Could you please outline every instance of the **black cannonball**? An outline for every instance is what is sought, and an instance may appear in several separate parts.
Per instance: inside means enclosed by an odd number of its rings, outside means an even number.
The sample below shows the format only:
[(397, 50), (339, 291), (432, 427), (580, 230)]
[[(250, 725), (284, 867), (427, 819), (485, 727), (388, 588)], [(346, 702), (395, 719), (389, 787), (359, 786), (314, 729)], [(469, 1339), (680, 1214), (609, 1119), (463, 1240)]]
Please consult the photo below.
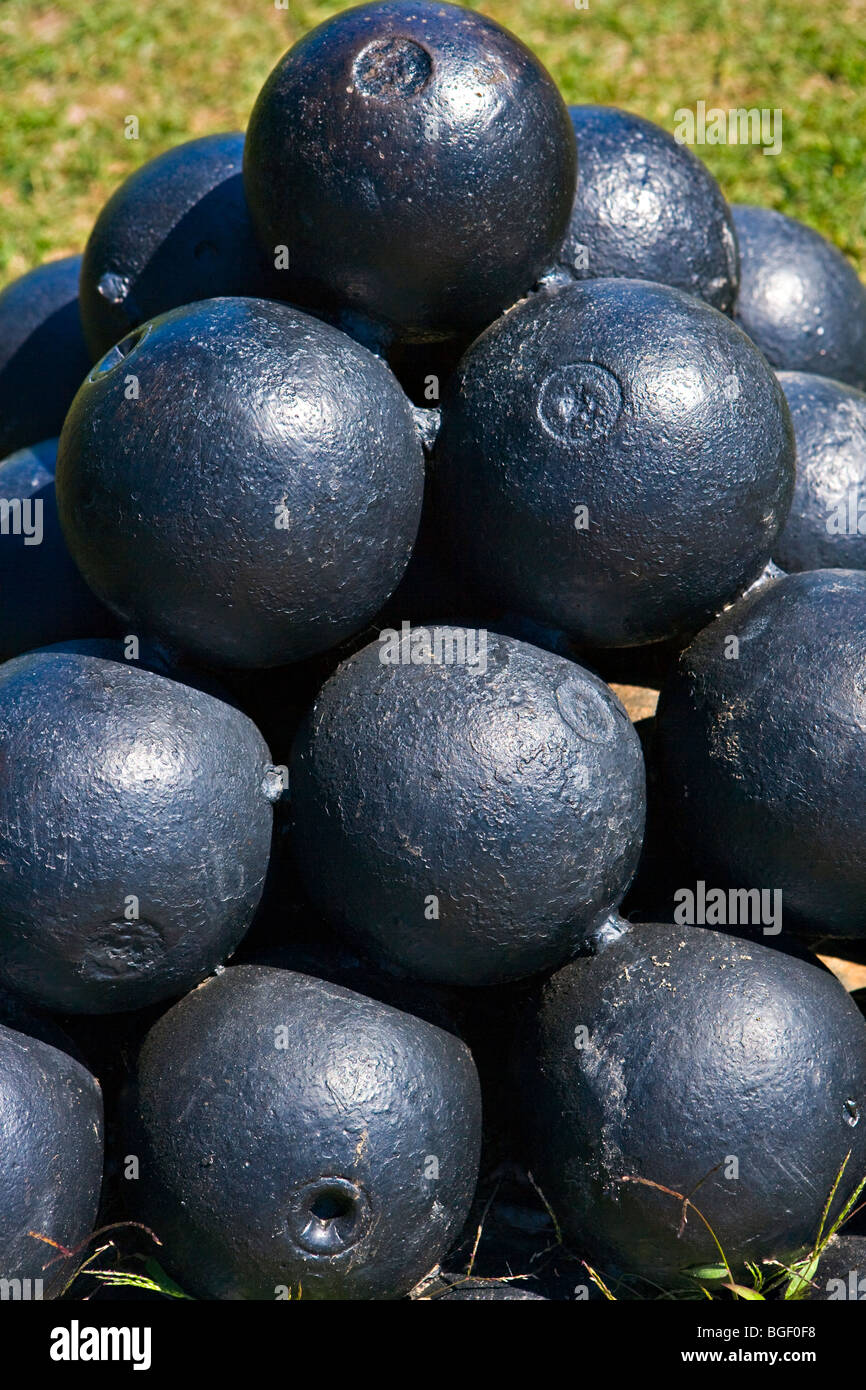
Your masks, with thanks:
[(689, 1269), (720, 1265), (720, 1252), (699, 1211), (713, 1230), (733, 1272), (768, 1258), (787, 1263), (811, 1249), (837, 1177), (851, 1153), (831, 1209), (832, 1220), (866, 1171), (866, 1027), (855, 1005), (831, 973), (760, 943), (740, 941), (721, 932), (668, 925), (630, 926), (593, 956), (575, 960), (549, 979), (516, 1052), (517, 1098), (525, 1120), (533, 1175), (578, 1254), (604, 1273), (638, 1276), (671, 1286)]
[(508, 637), (464, 628), (415, 628), (408, 634), (384, 635), (341, 665), (320, 692), (295, 739), (290, 772), (295, 859), (309, 896), (321, 914), (378, 961), (421, 979), (456, 985), (490, 985), (552, 969), (574, 954), (624, 896), (639, 855), (644, 819), (644, 770), (639, 741), (625, 711), (608, 687), (573, 662)]
[(0, 1024), (0, 1278), (8, 1283), (4, 1298), (31, 1300), (57, 1298), (85, 1257), (84, 1247), (93, 1228), (99, 1204), (103, 1162), (103, 1107), (99, 1085), (79, 1062), (54, 1046)]
[(0, 459), (18, 450), (59, 434), (67, 411), (90, 366), (91, 359), (84, 339), (77, 293), (82, 257), (72, 256), (45, 263), (6, 286), (0, 294)]
[(851, 264), (833, 244), (809, 227), (775, 210), (745, 205), (732, 206), (740, 253), (740, 286), (734, 316), (776, 369), (821, 374), (860, 388), (866, 387), (866, 289)]
[(56, 480), (61, 521), (72, 554), (96, 595), (138, 630), (201, 662), (240, 667), (274, 666), (322, 652), (365, 625), (394, 590), (405, 569), (418, 528), (424, 485), (423, 453), (410, 404), (384, 362), (337, 330), (282, 303), (237, 297), (202, 301), (154, 319), (107, 353), (79, 391), (60, 439)]
[(252, 217), (269, 256), (280, 246), (288, 247), (291, 260), (289, 295), (299, 303), (332, 308), (376, 322), (386, 337), (420, 342), (477, 332), (528, 290), (553, 261), (567, 226), (575, 188), (575, 142), (567, 110), (549, 74), (523, 44), (492, 20), (457, 5), (394, 0), (351, 8), (332, 17), (301, 39), (280, 61), (262, 88), (249, 122), (243, 173)]
[(432, 481), (441, 534), (482, 594), (545, 625), (560, 628), (586, 647), (632, 646), (694, 632), (762, 572), (787, 514), (794, 483), (794, 438), (782, 390), (761, 354), (729, 319), (694, 296), (649, 282), (612, 278), (572, 284), (521, 303), (477, 339), (464, 358), (443, 402), (442, 425), (434, 448)]
[(245, 198), (242, 170), (244, 137), (239, 131), (196, 138), (169, 150), (144, 164), (127, 178), (102, 209), (91, 232), (83, 257), (80, 286), (81, 317), (88, 345), (94, 361), (137, 326), (159, 314), (188, 303), (220, 296), (270, 297), (279, 289), (279, 276), (255, 237)]
[(581, 105), (569, 107), (579, 149), (579, 178), (569, 229), (558, 258), (560, 269), (577, 279), (619, 276), (660, 282), (697, 295), (726, 314), (732, 311), (738, 283), (738, 252), (731, 211), (713, 175), (698, 157), (663, 128), (636, 114), (608, 106)]
[(235, 947), (250, 923), (262, 890), (269, 857), (275, 780), (266, 745), (253, 724), (237, 709), (200, 690), (135, 665), (60, 645), (20, 656), (0, 666), (0, 978), (13, 990), (37, 1005), (70, 1013), (103, 1013), (138, 1008), (185, 991), (201, 980)]
[(821, 375), (799, 372), (782, 372), (778, 374), (790, 410), (796, 442), (796, 479), (793, 501), (786, 525), (776, 543), (774, 557), (783, 570), (798, 571), (828, 568), (866, 569), (866, 393)]
[(99, 637), (114, 632), (116, 621), (84, 583), (68, 551), (59, 522), (54, 480), (57, 446), (56, 438), (19, 450), (0, 462), (0, 509), (4, 501), (9, 504), (8, 525), (0, 531), (0, 659), (4, 660), (37, 647), (79, 636)]
[(722, 615), (685, 650), (663, 688), (656, 717), (654, 762), (660, 801), (669, 807), (669, 820), (713, 886), (781, 891), (784, 927), (817, 936), (863, 936), (866, 932), (866, 727), (863, 710), (866, 657), (866, 572), (822, 570), (789, 575), (766, 584)]
[(185, 1290), (203, 1298), (269, 1300), (290, 1296), (331, 1300), (400, 1298), (436, 1265), (458, 1233), (469, 1210), (476, 1182), (480, 1139), (480, 1101), (476, 1071), (469, 1050), (454, 1036), (412, 1016), (336, 985), (286, 970), (239, 965), (208, 981), (165, 1014), (146, 1038), (128, 1104), (128, 1150), (140, 1159), (140, 1179), (130, 1185), (137, 1212), (163, 1242), (160, 1260)]

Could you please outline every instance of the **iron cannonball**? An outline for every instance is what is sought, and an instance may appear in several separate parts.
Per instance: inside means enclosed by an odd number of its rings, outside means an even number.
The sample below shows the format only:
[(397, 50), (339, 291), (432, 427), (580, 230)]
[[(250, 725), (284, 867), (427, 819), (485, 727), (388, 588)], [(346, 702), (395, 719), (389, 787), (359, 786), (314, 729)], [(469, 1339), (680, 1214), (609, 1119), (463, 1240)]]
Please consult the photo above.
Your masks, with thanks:
[(784, 928), (817, 937), (858, 937), (866, 934), (866, 731), (864, 724), (863, 670), (866, 663), (866, 573), (846, 570), (821, 570), (787, 575), (761, 586), (710, 625), (686, 648), (662, 689), (656, 720), (652, 769), (661, 805), (669, 807), (668, 825), (713, 887), (780, 892)]
[(0, 659), (4, 660), (34, 648), (76, 637), (99, 637), (114, 632), (116, 621), (86, 586), (69, 554), (59, 522), (54, 480), (57, 446), (56, 438), (17, 451), (0, 462), (0, 498), (9, 503), (9, 526), (0, 533)]
[(639, 740), (625, 711), (607, 685), (571, 661), (502, 635), (464, 628), (414, 629), (395, 640), (387, 633), (342, 664), (323, 687), (295, 737), (290, 774), (295, 861), (314, 908), (375, 961), (419, 979), (450, 985), (491, 985), (557, 967), (576, 952), (621, 901), (636, 867), (644, 825), (644, 771)]
[(764, 944), (739, 940), (722, 932), (660, 924), (626, 926), (597, 953), (569, 963), (547, 982), (515, 1051), (516, 1091), (525, 1123), (533, 1176), (558, 1217), (566, 1240), (602, 1274), (639, 1276), (669, 1287), (678, 1284), (688, 1269), (720, 1265), (719, 1249), (698, 1211), (713, 1230), (733, 1272), (768, 1258), (788, 1264), (811, 1248), (838, 1175), (845, 1170), (831, 1209), (831, 1223), (866, 1171), (866, 1025), (840, 983), (827, 971)]
[(777, 370), (810, 372), (825, 375), (861, 389), (866, 387), (866, 290), (851, 264), (834, 245), (810, 227), (775, 210), (745, 205), (732, 206), (740, 253), (741, 278), (735, 313), (736, 319)]
[(133, 1195), (140, 1218), (160, 1235), (165, 1266), (185, 1290), (205, 1299), (268, 1300), (289, 1296), (326, 1300), (399, 1299), (439, 1262), (462, 1227), (475, 1190), (480, 1142), (480, 1102), (476, 1069), (464, 1043), (428, 1023), (342, 987), (287, 970), (242, 965), (207, 981), (164, 1015), (146, 1038), (126, 1105), (128, 1150), (140, 1158), (140, 1177)]
[(84, 333), (94, 362), (135, 328), (155, 316), (191, 302), (223, 296), (274, 297), (280, 288), (280, 276), (257, 241), (247, 208), (242, 175), (244, 136), (238, 132), (211, 135), (185, 142), (152, 159), (133, 172), (114, 193), (98, 215), (83, 255), (79, 296)]
[(678, 143), (672, 134), (645, 118), (611, 106), (582, 105), (569, 108), (579, 148), (579, 179), (569, 230), (558, 256), (558, 269), (576, 279), (620, 276), (659, 282), (697, 295), (722, 312), (732, 313), (738, 282), (738, 252), (731, 211), (710, 169), (685, 145)]
[(95, 1225), (101, 1192), (103, 1160), (103, 1106), (99, 1084), (77, 1060), (47, 1042), (0, 1024), (0, 1220), (0, 1277), (10, 1285), (3, 1298), (22, 1299), (57, 1298), (84, 1257), (82, 1250)]
[(393, 0), (345, 9), (308, 33), (281, 59), (262, 88), (250, 118), (244, 157), (244, 175), (250, 210), (264, 248), (288, 247), (291, 269), (286, 294), (296, 302), (342, 312), (347, 326), (359, 317), (379, 327), (383, 343), (428, 342), (474, 334), (525, 293), (552, 264), (567, 226), (575, 188), (575, 140), (566, 108), (550, 75), (522, 43), (491, 19), (457, 5)]
[(18, 657), (0, 666), (0, 977), (9, 988), (36, 1005), (67, 1013), (105, 1013), (136, 1009), (179, 994), (197, 983), (233, 950), (250, 924), (262, 891), (269, 858), (276, 783), (267, 748), (254, 725), (238, 710), (202, 690), (136, 665), (60, 644)]
[(611, 278), (571, 284), (522, 302), (478, 338), (463, 359), (443, 401), (442, 421), (433, 452), (431, 483), (441, 537), (449, 543), (453, 560), (490, 601), (564, 633), (586, 648), (628, 647), (694, 633), (762, 573), (787, 515), (794, 484), (794, 437), (782, 389), (759, 351), (729, 319), (691, 294), (648, 282)]
[(775, 547), (775, 559), (784, 571), (799, 571), (832, 568), (866, 569), (866, 393), (824, 376), (799, 372), (779, 372), (779, 380), (786, 395), (795, 434), (797, 459), (794, 497), (788, 519)]
[(282, 303), (237, 297), (202, 301), (154, 319), (112, 349), (92, 371), (76, 398), (60, 439), (56, 482), (61, 521), (71, 553), (92, 590), (135, 631), (156, 639), (187, 660), (219, 666), (258, 667), (285, 664), (327, 650), (364, 626), (395, 589), (408, 562), (420, 518), (424, 481), (423, 453), (410, 404), (385, 364), (339, 331)]
[(91, 364), (79, 313), (78, 286), (82, 257), (72, 256), (44, 263), (6, 286), (0, 293), (0, 458), (59, 434), (68, 409)]

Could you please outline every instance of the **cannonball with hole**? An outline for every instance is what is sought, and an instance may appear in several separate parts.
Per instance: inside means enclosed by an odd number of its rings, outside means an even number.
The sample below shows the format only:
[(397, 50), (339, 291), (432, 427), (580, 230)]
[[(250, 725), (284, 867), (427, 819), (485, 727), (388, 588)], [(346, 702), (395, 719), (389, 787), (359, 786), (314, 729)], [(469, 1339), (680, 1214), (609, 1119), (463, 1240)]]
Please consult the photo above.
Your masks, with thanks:
[(410, 404), (385, 364), (339, 331), (282, 303), (238, 297), (200, 301), (154, 319), (112, 349), (91, 372), (73, 403), (59, 443), (57, 492), (62, 526), (73, 558), (96, 595), (137, 631), (200, 663), (261, 668), (287, 663), (325, 651), (364, 626), (396, 588), (408, 561), (420, 519), (424, 482), (423, 452)]
[(576, 279), (620, 276), (660, 282), (696, 295), (723, 312), (732, 312), (738, 281), (738, 256), (732, 213), (712, 173), (692, 151), (664, 129), (639, 115), (610, 106), (580, 105), (569, 108), (578, 143), (580, 168), (578, 186), (567, 236), (559, 252), (558, 269)]
[(282, 58), (265, 83), (250, 118), (244, 157), (244, 177), (253, 221), (269, 256), (281, 245), (289, 248), (291, 264), (287, 294), (296, 302), (343, 312), (347, 325), (359, 317), (378, 328), (384, 342), (429, 341), (476, 333), (525, 292), (552, 263), (568, 223), (575, 187), (575, 140), (565, 105), (548, 73), (523, 44), (491, 19), (453, 4), (395, 0), (350, 8), (310, 31)]
[(575, 953), (620, 901), (636, 867), (644, 824), (644, 769), (639, 740), (622, 705), (601, 681), (572, 662), (523, 642), (480, 629), (415, 628), (405, 635), (388, 632), (343, 663), (322, 688), (295, 739), (291, 772), (294, 859), (316, 910), (375, 960), (420, 979), (455, 985), (492, 985), (554, 968)]
[(47, 1042), (0, 1024), (0, 1277), (10, 1285), (4, 1297), (29, 1300), (58, 1297), (85, 1256), (83, 1248), (93, 1228), (99, 1206), (103, 1161), (103, 1106), (99, 1084), (78, 1061)]
[(761, 587), (709, 625), (684, 652), (664, 686), (657, 711), (653, 763), (659, 798), (669, 809), (669, 825), (713, 886), (780, 892), (785, 927), (815, 937), (866, 935), (866, 732), (863, 709), (866, 656), (866, 574), (858, 571), (821, 570), (784, 576)]
[(246, 203), (242, 172), (244, 137), (240, 131), (206, 136), (174, 147), (135, 170), (114, 193), (98, 215), (83, 255), (80, 285), (81, 316), (88, 345), (94, 361), (135, 328), (159, 314), (191, 302), (221, 296), (271, 297), (279, 289), (279, 275), (255, 237)]
[(787, 572), (828, 568), (866, 569), (866, 393), (824, 376), (802, 372), (780, 372), (778, 376), (790, 409), (796, 444), (796, 482), (791, 511), (773, 552), (777, 563)]
[(573, 961), (547, 981), (515, 1052), (516, 1096), (526, 1129), (532, 1173), (576, 1253), (604, 1274), (640, 1276), (663, 1286), (678, 1284), (687, 1270), (722, 1261), (708, 1222), (733, 1271), (767, 1259), (789, 1263), (811, 1248), (838, 1175), (845, 1169), (829, 1213), (831, 1223), (866, 1172), (866, 1025), (844, 989), (829, 972), (766, 945), (699, 928), (620, 922), (621, 929), (594, 955)]
[(145, 1039), (127, 1105), (127, 1150), (139, 1157), (140, 1179), (130, 1185), (137, 1212), (164, 1242), (160, 1258), (183, 1289), (205, 1299), (267, 1300), (288, 1296), (330, 1300), (400, 1298), (436, 1265), (462, 1227), (475, 1191), (480, 1140), (480, 1098), (472, 1055), (458, 1039), (428, 1023), (349, 990), (292, 971), (245, 965), (231, 968), (202, 985), (164, 1015)]
[(247, 929), (261, 895), (270, 851), (275, 778), (267, 748), (254, 725), (238, 710), (202, 690), (125, 661), (60, 645), (17, 657), (0, 667), (0, 977), (12, 990), (39, 1006), (70, 1013), (106, 1013), (138, 1008), (180, 994), (196, 984), (233, 950)]
[(0, 293), (0, 458), (59, 434), (65, 416), (75, 394), (88, 371), (91, 361), (84, 337), (79, 309), (78, 292), (81, 257), (71, 256), (44, 263), (6, 286)]
[(0, 530), (0, 659), (4, 660), (34, 648), (74, 637), (97, 637), (111, 633), (116, 627), (115, 619), (86, 586), (69, 554), (59, 522), (55, 490), (55, 471), (57, 442), (55, 438), (18, 451), (0, 462), (0, 507), (7, 502), (9, 524)]
[(741, 277), (735, 312), (736, 319), (776, 369), (821, 374), (863, 389), (866, 385), (866, 289), (847, 258), (817, 231), (778, 211), (747, 205), (732, 206), (740, 253)]
[(485, 598), (566, 633), (583, 647), (631, 647), (696, 631), (762, 573), (787, 515), (794, 484), (794, 441), (782, 388), (759, 351), (729, 319), (693, 295), (649, 282), (610, 278), (571, 284), (522, 302), (481, 335), (466, 353), (443, 401), (442, 423), (434, 448), (431, 486), (441, 535), (450, 545), (453, 559)]

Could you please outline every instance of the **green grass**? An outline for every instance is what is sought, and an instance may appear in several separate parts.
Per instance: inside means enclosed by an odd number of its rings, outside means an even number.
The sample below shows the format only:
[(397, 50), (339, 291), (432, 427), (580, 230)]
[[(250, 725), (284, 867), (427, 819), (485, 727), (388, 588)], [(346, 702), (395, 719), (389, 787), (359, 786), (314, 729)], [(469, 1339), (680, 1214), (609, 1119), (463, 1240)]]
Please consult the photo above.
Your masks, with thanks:
[[(274, 0), (153, 0), (137, 5), (125, 0), (3, 0), (0, 15), (0, 284), (49, 257), (81, 250), (95, 215), (113, 188), (136, 166), (184, 138), (244, 126), (258, 89), (279, 55), (302, 33), (344, 5), (288, 0), (289, 9), (277, 9)], [(754, 146), (707, 146), (700, 149), (732, 200), (763, 202), (802, 218), (836, 241), (866, 273), (866, 0), (841, 0), (838, 6), (803, 5), (802, 0), (656, 0), (588, 0), (588, 10), (575, 9), (574, 0), (489, 0), (476, 7), (512, 28), (547, 63), (569, 101), (617, 103), (673, 129), (675, 111), (704, 99), (708, 106), (782, 108), (785, 144), (779, 158), (766, 157)], [(124, 139), (124, 117), (138, 116), (140, 139)]]

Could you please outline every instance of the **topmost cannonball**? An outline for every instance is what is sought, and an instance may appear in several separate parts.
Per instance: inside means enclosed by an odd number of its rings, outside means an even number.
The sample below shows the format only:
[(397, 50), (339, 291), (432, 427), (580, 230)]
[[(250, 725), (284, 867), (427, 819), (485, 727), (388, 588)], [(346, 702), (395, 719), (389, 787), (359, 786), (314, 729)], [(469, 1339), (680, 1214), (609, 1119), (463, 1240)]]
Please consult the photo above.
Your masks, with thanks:
[(309, 33), (282, 58), (261, 90), (249, 123), (243, 168), (254, 225), (268, 250), (286, 245), (291, 260), (286, 292), (296, 303), (363, 316), (400, 341), (426, 341), (480, 330), (525, 293), (552, 264), (568, 223), (576, 182), (576, 146), (568, 112), (549, 74), (527, 48), (494, 21), (456, 5), (395, 0), (346, 10)]

